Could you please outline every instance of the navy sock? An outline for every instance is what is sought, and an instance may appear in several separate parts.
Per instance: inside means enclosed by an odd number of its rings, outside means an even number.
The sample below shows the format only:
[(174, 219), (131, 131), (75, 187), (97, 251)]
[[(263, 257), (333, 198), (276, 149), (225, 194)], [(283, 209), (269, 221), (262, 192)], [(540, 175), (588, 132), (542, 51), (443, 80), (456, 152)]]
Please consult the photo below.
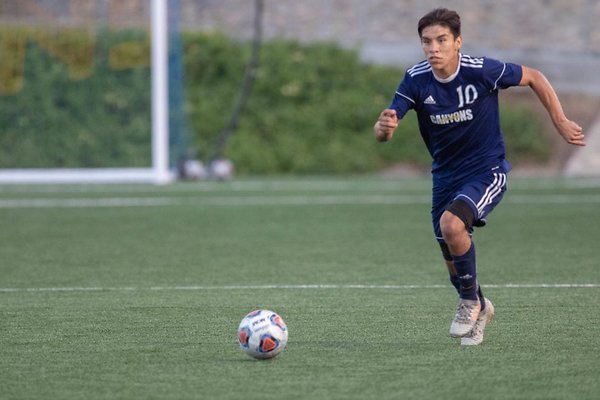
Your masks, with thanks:
[(460, 281), (457, 274), (450, 274), (450, 281), (460, 295)]
[[(460, 295), (460, 280), (457, 275), (453, 274), (450, 274), (450, 281)], [(483, 294), (480, 285), (476, 285), (478, 286), (477, 293), (477, 295), (479, 299), (481, 307), (482, 312), (485, 308), (485, 302)]]
[(460, 295), (461, 299), (478, 300), (478, 286), (476, 278), (476, 256), (474, 243), (471, 243), (469, 250), (461, 256), (453, 256), (454, 266), (457, 272), (458, 277), (460, 281)]

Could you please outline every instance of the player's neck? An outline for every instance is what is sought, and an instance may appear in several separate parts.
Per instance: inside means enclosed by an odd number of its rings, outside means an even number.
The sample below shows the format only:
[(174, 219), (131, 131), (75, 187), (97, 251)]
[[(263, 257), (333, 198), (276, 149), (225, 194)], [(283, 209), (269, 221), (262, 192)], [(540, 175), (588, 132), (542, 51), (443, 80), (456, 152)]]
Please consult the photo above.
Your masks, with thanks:
[(458, 73), (460, 65), (460, 53), (457, 53), (455, 57), (454, 57), (445, 65), (441, 68), (436, 69), (432, 69), (434, 75), (438, 81), (451, 81)]

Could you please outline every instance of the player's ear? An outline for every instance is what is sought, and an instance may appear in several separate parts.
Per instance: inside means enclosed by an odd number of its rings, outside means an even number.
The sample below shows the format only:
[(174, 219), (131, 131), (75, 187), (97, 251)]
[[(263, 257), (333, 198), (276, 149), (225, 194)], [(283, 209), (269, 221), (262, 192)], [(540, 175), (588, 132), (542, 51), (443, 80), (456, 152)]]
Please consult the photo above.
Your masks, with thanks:
[(456, 50), (460, 51), (460, 49), (462, 45), (462, 36), (460, 35), (455, 38), (455, 46)]

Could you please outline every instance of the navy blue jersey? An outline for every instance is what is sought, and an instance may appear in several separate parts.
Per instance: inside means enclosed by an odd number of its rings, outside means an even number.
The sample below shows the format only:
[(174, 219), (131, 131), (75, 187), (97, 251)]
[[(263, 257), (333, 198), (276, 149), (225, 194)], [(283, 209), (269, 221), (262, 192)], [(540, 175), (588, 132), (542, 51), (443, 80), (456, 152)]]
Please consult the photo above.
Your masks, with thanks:
[(445, 182), (457, 182), (480, 173), (502, 163), (509, 168), (505, 160), (505, 148), (499, 118), (498, 90), (518, 85), (522, 77), (522, 66), (514, 64), (505, 63), (489, 58), (475, 58), (461, 54), (457, 72), (445, 80), (435, 77), (428, 62), (424, 61), (407, 70), (405, 75), (397, 90), (390, 107), (396, 111), (398, 118), (402, 118), (410, 108), (416, 110), (421, 135), (433, 159), (432, 172), (435, 180)]

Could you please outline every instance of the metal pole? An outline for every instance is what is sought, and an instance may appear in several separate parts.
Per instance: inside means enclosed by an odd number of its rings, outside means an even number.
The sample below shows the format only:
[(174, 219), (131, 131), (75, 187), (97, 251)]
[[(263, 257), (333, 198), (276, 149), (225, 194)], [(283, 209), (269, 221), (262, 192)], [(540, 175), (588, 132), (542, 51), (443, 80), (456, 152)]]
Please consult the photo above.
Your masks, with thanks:
[(171, 179), (169, 168), (169, 136), (168, 113), (168, 57), (167, 0), (152, 0), (151, 17), (152, 43), (152, 154), (152, 165), (154, 173), (155, 184), (167, 184)]

